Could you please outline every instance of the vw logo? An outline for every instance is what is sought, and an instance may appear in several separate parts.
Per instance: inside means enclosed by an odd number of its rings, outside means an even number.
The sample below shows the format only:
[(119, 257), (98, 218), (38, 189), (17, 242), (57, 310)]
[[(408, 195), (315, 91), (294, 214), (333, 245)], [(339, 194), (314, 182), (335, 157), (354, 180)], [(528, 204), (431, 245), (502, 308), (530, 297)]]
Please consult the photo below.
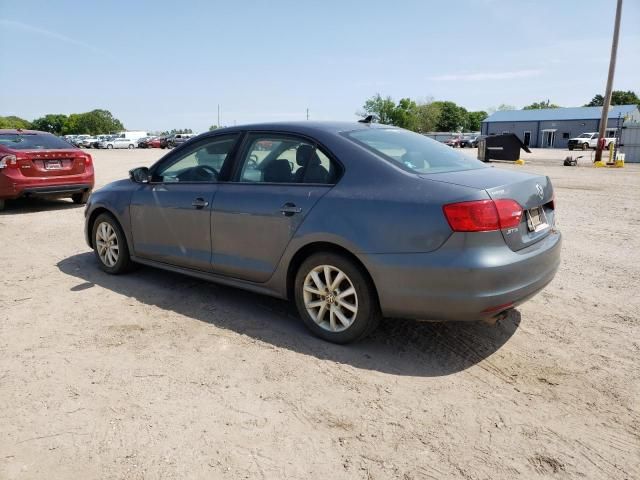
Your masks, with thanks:
[(542, 200), (544, 196), (544, 192), (543, 188), (540, 184), (536, 184), (536, 190), (539, 197)]

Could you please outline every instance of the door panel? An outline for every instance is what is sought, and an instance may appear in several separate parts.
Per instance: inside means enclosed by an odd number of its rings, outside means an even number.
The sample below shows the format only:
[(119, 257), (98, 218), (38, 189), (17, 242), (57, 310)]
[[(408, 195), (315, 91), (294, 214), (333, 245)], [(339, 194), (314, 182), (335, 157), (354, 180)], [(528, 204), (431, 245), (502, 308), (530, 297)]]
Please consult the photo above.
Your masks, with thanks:
[(217, 185), (212, 183), (194, 184), (163, 183), (159, 184), (142, 185), (133, 195), (130, 210), (135, 255), (142, 257), (178, 266), (203, 270), (209, 270), (211, 261), (211, 208)]
[(275, 270), (290, 240), (306, 216), (316, 203), (331, 187), (327, 186), (228, 183), (219, 185), (214, 199), (212, 218), (213, 272), (256, 282), (263, 282), (268, 280)]

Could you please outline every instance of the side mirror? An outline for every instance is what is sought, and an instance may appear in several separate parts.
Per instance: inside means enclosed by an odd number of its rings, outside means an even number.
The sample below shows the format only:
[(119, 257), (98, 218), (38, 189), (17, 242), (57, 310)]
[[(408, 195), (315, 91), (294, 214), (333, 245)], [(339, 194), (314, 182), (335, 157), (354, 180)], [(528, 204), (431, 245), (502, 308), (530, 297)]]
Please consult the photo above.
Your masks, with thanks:
[(136, 183), (141, 183), (145, 184), (150, 182), (151, 178), (151, 174), (149, 168), (145, 167), (139, 167), (129, 171), (129, 175), (131, 180)]

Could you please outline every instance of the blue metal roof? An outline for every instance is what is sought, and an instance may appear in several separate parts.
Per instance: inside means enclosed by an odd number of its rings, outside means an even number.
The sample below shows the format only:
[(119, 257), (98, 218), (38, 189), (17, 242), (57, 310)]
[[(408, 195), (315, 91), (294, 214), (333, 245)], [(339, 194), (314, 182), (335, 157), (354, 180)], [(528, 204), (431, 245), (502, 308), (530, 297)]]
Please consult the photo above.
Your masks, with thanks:
[[(571, 120), (597, 120), (601, 118), (602, 112), (602, 107), (576, 107), (572, 108), (538, 109), (530, 110), (520, 110), (498, 111), (492, 114), (483, 121), (483, 123), (490, 122), (542, 121)], [(631, 113), (639, 107), (635, 105), (618, 105), (611, 106), (608, 115), (609, 119), (617, 118), (619, 114), (623, 117)]]

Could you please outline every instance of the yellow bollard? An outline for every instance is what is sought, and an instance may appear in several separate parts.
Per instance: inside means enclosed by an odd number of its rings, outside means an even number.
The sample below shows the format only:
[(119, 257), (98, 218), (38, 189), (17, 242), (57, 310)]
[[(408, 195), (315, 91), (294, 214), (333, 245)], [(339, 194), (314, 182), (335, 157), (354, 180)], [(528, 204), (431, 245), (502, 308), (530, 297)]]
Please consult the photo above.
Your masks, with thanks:
[(515, 164), (520, 165), (524, 165), (525, 163), (525, 161), (521, 159), (517, 159), (519, 160), (515, 161)]

